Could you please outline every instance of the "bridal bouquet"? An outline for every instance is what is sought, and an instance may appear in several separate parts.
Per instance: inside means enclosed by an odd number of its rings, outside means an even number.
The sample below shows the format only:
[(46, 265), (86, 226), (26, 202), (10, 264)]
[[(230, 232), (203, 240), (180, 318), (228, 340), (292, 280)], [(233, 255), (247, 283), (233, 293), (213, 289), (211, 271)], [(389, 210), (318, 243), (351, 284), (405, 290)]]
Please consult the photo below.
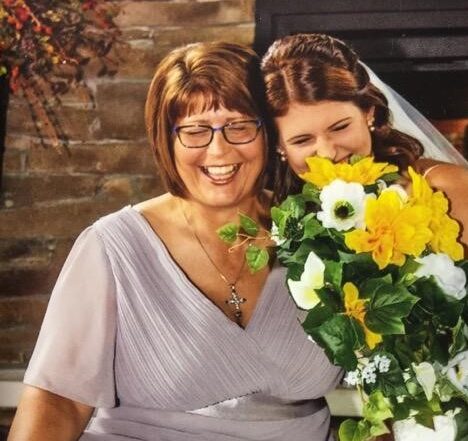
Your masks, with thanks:
[[(459, 226), (448, 214), (448, 202), (442, 192), (432, 190), (423, 177), (409, 168), (410, 191), (397, 183), (403, 181), (396, 166), (376, 162), (370, 157), (353, 157), (349, 163), (335, 164), (327, 159), (314, 157), (307, 159), (309, 171), (300, 176), (305, 182), (301, 194), (291, 195), (280, 205), (271, 209), (273, 224), (271, 236), (276, 242), (277, 257), (287, 269), (287, 284), (296, 304), (306, 315), (302, 325), (306, 333), (323, 348), (331, 361), (345, 370), (345, 382), (359, 390), (363, 405), (363, 418), (358, 421), (349, 419), (340, 424), (339, 435), (341, 441), (370, 440), (389, 431), (387, 423), (394, 423), (395, 439), (468, 440), (468, 309), (466, 284), (468, 263), (463, 257), (463, 248), (457, 241)], [(267, 251), (256, 246), (254, 240), (260, 230), (253, 220), (241, 214), (240, 225), (229, 224), (217, 231), (221, 238), (232, 245), (241, 238), (250, 241), (246, 258), (253, 272), (268, 262)]]

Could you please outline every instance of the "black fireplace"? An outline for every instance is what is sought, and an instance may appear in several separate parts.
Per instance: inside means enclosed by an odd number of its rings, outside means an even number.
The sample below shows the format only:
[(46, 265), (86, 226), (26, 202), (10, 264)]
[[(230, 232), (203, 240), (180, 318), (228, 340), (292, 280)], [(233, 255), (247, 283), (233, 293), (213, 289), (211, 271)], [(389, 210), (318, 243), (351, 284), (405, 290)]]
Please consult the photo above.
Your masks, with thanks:
[(396, 1), (380, 0), (256, 0), (256, 25), (255, 48), (262, 55), (270, 43), (278, 37), (301, 32), (324, 32), (344, 40), (356, 50), (364, 61), (376, 71), (382, 79), (393, 87), (432, 120), (467, 120), (464, 124), (468, 126), (468, 0), (400, 0)]

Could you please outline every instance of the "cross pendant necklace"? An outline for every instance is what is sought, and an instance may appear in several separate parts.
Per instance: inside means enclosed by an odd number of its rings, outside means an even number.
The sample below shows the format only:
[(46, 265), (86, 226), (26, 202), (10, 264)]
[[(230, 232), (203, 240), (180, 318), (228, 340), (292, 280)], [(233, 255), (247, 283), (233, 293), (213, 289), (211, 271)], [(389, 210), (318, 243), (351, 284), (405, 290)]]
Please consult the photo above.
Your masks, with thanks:
[(229, 288), (231, 292), (229, 298), (225, 300), (225, 303), (229, 305), (234, 306), (234, 312), (235, 320), (238, 325), (241, 325), (242, 319), (242, 315), (241, 304), (245, 303), (247, 300), (239, 295), (236, 288), (236, 284), (239, 280), (242, 274), (243, 269), (245, 264), (245, 255), (241, 266), (237, 275), (234, 281), (230, 282), (224, 274), (220, 270), (206, 249), (199, 237), (194, 227), (190, 224), (181, 203), (180, 207), (183, 216), (189, 229), (193, 235), (203, 251), (206, 256), (212, 265), (217, 271), (219, 276), (226, 284)]
[(242, 316), (242, 312), (240, 308), (240, 305), (246, 302), (246, 298), (240, 297), (237, 291), (234, 283), (230, 283), (229, 286), (231, 290), (231, 298), (226, 300), (225, 303), (232, 305), (234, 305), (235, 310), (234, 314), (236, 318), (236, 322), (239, 323), (241, 320)]

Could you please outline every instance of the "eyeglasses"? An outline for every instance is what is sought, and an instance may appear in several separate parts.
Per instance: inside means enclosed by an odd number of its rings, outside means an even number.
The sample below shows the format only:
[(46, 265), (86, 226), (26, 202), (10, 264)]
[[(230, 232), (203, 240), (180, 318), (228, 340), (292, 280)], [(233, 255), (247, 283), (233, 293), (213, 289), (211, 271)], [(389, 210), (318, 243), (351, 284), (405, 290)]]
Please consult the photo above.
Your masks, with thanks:
[(208, 125), (198, 124), (178, 126), (174, 127), (172, 133), (176, 133), (181, 144), (187, 148), (203, 148), (208, 146), (213, 140), (214, 132), (221, 131), (225, 140), (231, 144), (238, 145), (250, 143), (255, 140), (263, 123), (261, 120), (246, 120), (244, 121), (237, 121), (231, 122), (219, 127), (213, 127)]

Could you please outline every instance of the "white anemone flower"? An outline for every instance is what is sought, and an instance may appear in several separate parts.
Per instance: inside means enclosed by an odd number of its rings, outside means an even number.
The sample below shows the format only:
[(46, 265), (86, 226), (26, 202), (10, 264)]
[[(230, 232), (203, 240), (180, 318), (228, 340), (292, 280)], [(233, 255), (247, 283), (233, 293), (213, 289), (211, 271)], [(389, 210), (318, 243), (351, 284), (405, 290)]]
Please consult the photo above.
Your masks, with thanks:
[(352, 228), (364, 228), (364, 214), (365, 202), (368, 197), (366, 194), (362, 185), (357, 183), (347, 183), (337, 178), (330, 184), (324, 187), (320, 193), (321, 207), (322, 211), (317, 213), (317, 218), (325, 228), (334, 228), (340, 231), (346, 231)]
[(443, 291), (448, 295), (458, 300), (463, 299), (466, 295), (466, 274), (462, 269), (456, 266), (453, 261), (448, 255), (441, 253), (433, 253), (424, 257), (415, 259), (415, 260), (422, 265), (415, 271), (415, 275), (419, 277), (426, 277), (433, 276), (436, 282)]
[(454, 386), (468, 397), (468, 350), (457, 354), (454, 358), (450, 360), (444, 371), (446, 373), (447, 377)]
[(456, 423), (452, 415), (438, 415), (433, 417), (434, 426), (434, 430), (417, 423), (414, 418), (410, 418), (403, 420), (396, 421), (393, 425), (394, 441), (454, 441), (456, 437), (457, 431)]
[(293, 298), (298, 307), (305, 310), (309, 310), (318, 304), (320, 300), (315, 290), (322, 288), (324, 285), (324, 278), (325, 266), (322, 260), (311, 250), (304, 265), (304, 270), (299, 281), (288, 279), (288, 285)]

